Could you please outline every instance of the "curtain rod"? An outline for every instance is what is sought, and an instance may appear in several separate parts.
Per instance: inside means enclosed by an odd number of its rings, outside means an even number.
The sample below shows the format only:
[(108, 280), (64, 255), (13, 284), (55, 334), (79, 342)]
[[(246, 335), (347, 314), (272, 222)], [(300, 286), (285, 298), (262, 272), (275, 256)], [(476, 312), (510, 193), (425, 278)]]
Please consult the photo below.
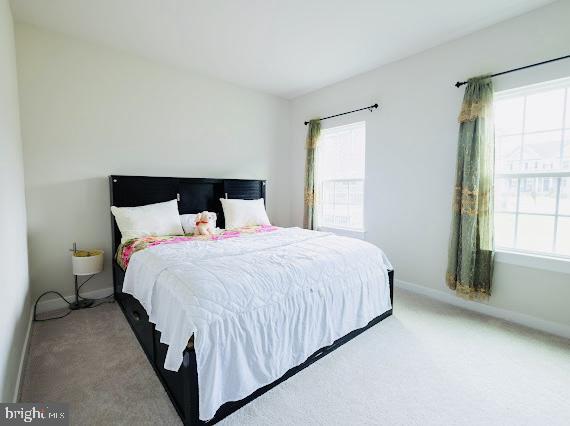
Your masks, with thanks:
[[(371, 113), (373, 109), (375, 109), (379, 107), (378, 103), (374, 103), (376, 104), (372, 105), (358, 109), (351, 111), (346, 112), (333, 115), (319, 119), (319, 121), (320, 121), (340, 116), (345, 115), (364, 110), (368, 109)], [(309, 124), (309, 121), (305, 121), (304, 124), (307, 125)]]
[[(567, 55), (560, 57), (540, 62), (520, 67), (501, 72), (493, 74), (489, 77), (494, 77), (529, 68), (561, 60), (570, 58), (570, 55)], [(465, 81), (459, 82), (459, 81), (455, 83), (455, 87), (459, 88), (461, 86), (467, 84), (467, 81)]]

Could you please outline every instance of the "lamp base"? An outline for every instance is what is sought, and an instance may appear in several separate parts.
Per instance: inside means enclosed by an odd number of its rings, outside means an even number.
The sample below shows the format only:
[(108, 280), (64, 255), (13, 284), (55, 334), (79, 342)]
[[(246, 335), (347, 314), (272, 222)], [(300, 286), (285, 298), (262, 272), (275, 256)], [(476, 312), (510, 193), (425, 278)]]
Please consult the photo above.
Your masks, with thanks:
[(84, 300), (79, 300), (75, 302), (69, 304), (69, 309), (73, 310), (84, 309), (82, 308), (87, 308), (93, 305), (94, 301), (95, 300), (87, 299), (82, 299)]

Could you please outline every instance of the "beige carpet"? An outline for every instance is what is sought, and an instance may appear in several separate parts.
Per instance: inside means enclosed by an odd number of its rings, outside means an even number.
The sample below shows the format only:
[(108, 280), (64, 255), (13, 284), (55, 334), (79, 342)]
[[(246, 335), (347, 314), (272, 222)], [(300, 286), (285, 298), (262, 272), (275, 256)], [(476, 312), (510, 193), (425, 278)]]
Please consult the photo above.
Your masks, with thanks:
[[(570, 425), (570, 342), (469, 312), (402, 291), (397, 291), (395, 314), (221, 422), (226, 425), (489, 425)], [(136, 425), (181, 424), (179, 419), (117, 305), (109, 304), (95, 309), (76, 312), (61, 320), (34, 324), (29, 359), (22, 392), (22, 401), (70, 401), (72, 425)]]

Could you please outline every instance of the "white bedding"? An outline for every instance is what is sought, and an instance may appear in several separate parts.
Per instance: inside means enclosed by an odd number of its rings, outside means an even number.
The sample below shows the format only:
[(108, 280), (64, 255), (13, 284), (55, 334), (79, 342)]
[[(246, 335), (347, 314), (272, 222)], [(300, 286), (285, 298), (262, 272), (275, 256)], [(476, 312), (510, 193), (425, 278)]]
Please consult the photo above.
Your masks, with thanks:
[(126, 272), (123, 289), (138, 299), (161, 334), (161, 341), (169, 345), (164, 367), (175, 372), (179, 369), (188, 340), (193, 335), (197, 361), (200, 420), (210, 420), (223, 403), (242, 399), (257, 389), (276, 380), (291, 368), (305, 361), (311, 354), (353, 330), (365, 326), (370, 320), (391, 308), (387, 269), (392, 267), (380, 249), (364, 241), (296, 228), (281, 228), (276, 231), (214, 241), (192, 241), (154, 246), (133, 254)]

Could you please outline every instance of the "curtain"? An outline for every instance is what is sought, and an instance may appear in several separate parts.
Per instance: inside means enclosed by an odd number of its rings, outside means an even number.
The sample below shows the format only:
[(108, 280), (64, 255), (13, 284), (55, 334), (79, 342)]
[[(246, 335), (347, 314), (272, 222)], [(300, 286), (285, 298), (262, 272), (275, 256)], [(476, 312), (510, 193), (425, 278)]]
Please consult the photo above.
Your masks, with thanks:
[(470, 79), (467, 84), (459, 119), (460, 124), (458, 146), (455, 188), (452, 213), (452, 225), (449, 246), (449, 253), (446, 280), (448, 287), (456, 291), (457, 295), (470, 299), (479, 300), (486, 300), (491, 292), (491, 284), (493, 268), (493, 199), (494, 153), (493, 104), (493, 86), (490, 76), (481, 76)]
[(307, 229), (316, 229), (316, 214), (315, 210), (316, 194), (315, 176), (316, 172), (316, 150), (320, 133), (321, 125), (319, 118), (309, 121), (306, 142), (306, 157), (305, 178), (304, 201), (304, 215), (303, 226)]

